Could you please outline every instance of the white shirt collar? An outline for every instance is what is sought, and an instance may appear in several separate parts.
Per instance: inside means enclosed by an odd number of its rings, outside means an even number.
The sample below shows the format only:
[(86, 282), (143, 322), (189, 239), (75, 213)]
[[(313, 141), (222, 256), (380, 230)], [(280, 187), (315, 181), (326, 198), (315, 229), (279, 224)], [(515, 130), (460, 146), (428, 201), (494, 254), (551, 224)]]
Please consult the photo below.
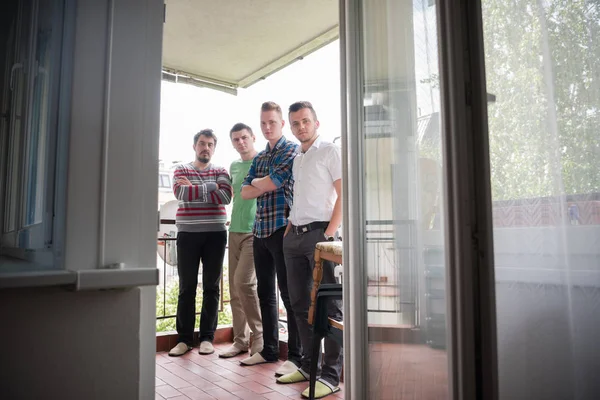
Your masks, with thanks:
[(319, 134), (311, 146), (306, 152), (301, 152), (304, 154), (309, 151), (310, 151), (310, 149), (314, 147), (314, 148), (318, 149), (320, 146), (322, 142), (322, 139), (320, 135)]

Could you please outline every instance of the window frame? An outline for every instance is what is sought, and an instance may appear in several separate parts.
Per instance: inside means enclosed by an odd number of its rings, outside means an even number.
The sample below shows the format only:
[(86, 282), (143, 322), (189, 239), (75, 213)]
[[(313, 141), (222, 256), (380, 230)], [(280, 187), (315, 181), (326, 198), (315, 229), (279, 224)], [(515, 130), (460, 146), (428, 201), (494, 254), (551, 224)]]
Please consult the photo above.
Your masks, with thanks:
[[(3, 256), (0, 271), (25, 270), (64, 270), (64, 255), (68, 146), (70, 125), (71, 85), (73, 66), (76, 7), (75, 0), (56, 0), (52, 1), (53, 14), (51, 23), (52, 31), (48, 45), (50, 53), (49, 73), (46, 77), (47, 83), (40, 82), (43, 70), (38, 69), (39, 59), (38, 39), (40, 28), (38, 16), (40, 0), (23, 0), (17, 7), (24, 8), (31, 6), (32, 11), (28, 22), (29, 45), (26, 51), (27, 65), (23, 69), (27, 71), (24, 93), (26, 97), (23, 122), (25, 126), (20, 130), (19, 163), (16, 167), (22, 174), (23, 178), (16, 194), (18, 205), (14, 230), (6, 232), (6, 222), (10, 215), (8, 193), (3, 193), (0, 203), (1, 243), (0, 256)], [(11, 154), (10, 131), (10, 119), (3, 128), (6, 133), (0, 140), (1, 154), (6, 155)], [(0, 167), (0, 180), (5, 188), (9, 185), (11, 170), (8, 157), (3, 157), (4, 161)], [(5, 83), (7, 74), (10, 83), (11, 68), (16, 50), (12, 45), (3, 48), (6, 57)], [(34, 93), (39, 84), (47, 94), (41, 94), (36, 126), (35, 102)], [(13, 93), (7, 88), (2, 95), (2, 101), (12, 102)], [(43, 154), (42, 166), (31, 163)], [(28, 221), (28, 211), (34, 210), (34, 221)], [(37, 169), (34, 175), (34, 181), (30, 181), (33, 166)], [(38, 140), (38, 145), (32, 148), (32, 140)], [(40, 150), (39, 143), (42, 139), (44, 148)], [(31, 190), (35, 185), (34, 199)]]

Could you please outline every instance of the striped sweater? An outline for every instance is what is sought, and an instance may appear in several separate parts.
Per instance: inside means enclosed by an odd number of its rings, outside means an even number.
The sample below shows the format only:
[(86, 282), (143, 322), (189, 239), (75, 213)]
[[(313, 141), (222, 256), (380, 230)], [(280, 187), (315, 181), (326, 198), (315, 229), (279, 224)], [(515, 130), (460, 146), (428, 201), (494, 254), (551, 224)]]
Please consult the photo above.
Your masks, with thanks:
[[(173, 188), (175, 196), (179, 201), (179, 205), (176, 215), (176, 225), (179, 232), (201, 232), (222, 231), (226, 229), (227, 215), (225, 205), (230, 203), (232, 198), (232, 186), (230, 177), (226, 169), (209, 164), (205, 170), (198, 170), (193, 163), (178, 165), (174, 171)], [(186, 177), (192, 185), (182, 185), (177, 183), (178, 177)]]

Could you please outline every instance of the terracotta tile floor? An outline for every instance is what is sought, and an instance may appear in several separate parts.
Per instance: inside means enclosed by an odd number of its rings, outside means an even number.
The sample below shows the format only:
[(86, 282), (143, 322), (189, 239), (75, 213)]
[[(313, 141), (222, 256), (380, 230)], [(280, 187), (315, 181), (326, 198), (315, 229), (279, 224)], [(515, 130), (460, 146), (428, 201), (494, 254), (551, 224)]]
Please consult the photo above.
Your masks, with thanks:
[[(241, 367), (238, 362), (248, 355), (244, 354), (230, 359), (222, 359), (218, 358), (219, 351), (229, 346), (229, 343), (215, 345), (216, 352), (211, 355), (199, 355), (196, 348), (181, 357), (169, 357), (166, 352), (156, 353), (156, 399), (168, 399), (172, 400), (189, 399), (198, 400), (219, 399), (223, 400), (236, 399), (252, 400), (275, 399), (302, 399), (301, 392), (307, 387), (309, 383), (300, 383), (288, 385), (276, 384), (274, 372), (283, 362), (264, 364), (251, 367)], [(327, 397), (329, 399), (343, 399), (343, 382), (341, 391)]]
[(370, 392), (369, 399), (428, 400), (443, 400), (448, 399), (448, 370), (447, 353), (442, 350), (436, 350), (424, 345), (411, 345), (392, 343), (377, 343), (369, 345), (369, 360), (370, 366), (369, 370)]
[[(248, 354), (229, 359), (219, 359), (217, 353), (222, 349), (229, 347), (229, 343), (215, 345), (216, 353), (208, 356), (200, 356), (195, 349), (182, 357), (170, 357), (164, 352), (156, 353), (156, 399), (242, 399), (246, 400), (261, 399), (302, 399), (301, 392), (307, 387), (307, 383), (280, 385), (275, 382), (274, 372), (283, 362), (264, 364), (252, 367), (241, 367), (238, 362)], [(432, 349), (425, 345), (380, 343), (369, 345), (369, 360), (370, 400), (394, 399), (405, 400), (444, 400), (448, 398), (447, 355), (445, 351)], [(340, 391), (327, 399), (343, 399), (344, 390), (342, 382)]]

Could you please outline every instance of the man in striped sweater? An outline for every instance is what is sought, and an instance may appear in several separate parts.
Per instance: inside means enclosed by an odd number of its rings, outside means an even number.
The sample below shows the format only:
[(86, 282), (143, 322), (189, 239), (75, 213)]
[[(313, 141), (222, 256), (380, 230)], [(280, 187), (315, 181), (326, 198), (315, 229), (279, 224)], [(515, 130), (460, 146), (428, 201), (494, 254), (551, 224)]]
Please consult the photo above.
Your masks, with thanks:
[(179, 165), (174, 172), (174, 193), (179, 202), (179, 207), (176, 215), (179, 286), (179, 293), (176, 320), (176, 326), (179, 337), (177, 345), (169, 352), (169, 356), (181, 356), (192, 348), (193, 334), (195, 322), (195, 302), (200, 261), (203, 267), (202, 278), (203, 298), (200, 322), (200, 354), (210, 354), (214, 352), (213, 342), (218, 320), (218, 306), (220, 293), (220, 281), (227, 238), (226, 226), (227, 216), (225, 205), (230, 203), (232, 196), (231, 179), (226, 169), (209, 163), (216, 147), (217, 138), (211, 129), (206, 129), (197, 133), (194, 137), (195, 162)]

